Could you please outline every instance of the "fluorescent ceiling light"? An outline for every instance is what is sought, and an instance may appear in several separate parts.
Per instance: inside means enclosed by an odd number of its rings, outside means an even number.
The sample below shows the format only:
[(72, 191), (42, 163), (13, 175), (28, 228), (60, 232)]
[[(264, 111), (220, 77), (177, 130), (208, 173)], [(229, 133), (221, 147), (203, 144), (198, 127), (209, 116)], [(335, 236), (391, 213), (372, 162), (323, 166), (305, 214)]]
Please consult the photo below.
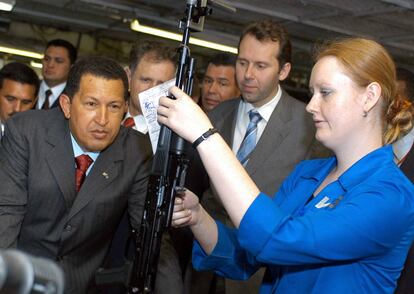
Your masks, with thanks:
[(2, 52), (17, 55), (22, 56), (29, 57), (37, 59), (43, 59), (43, 54), (40, 54), (35, 52), (23, 50), (8, 47), (0, 46), (0, 52)]
[(36, 68), (42, 68), (42, 63), (37, 62), (33, 61), (31, 61), (30, 64), (31, 67)]
[(14, 0), (3, 0), (1, 1), (0, 2), (0, 10), (7, 11), (11, 11), (15, 5), (16, 3), (16, 1)]
[[(139, 24), (138, 19), (131, 22), (130, 27), (132, 30), (160, 37), (178, 41), (182, 41), (182, 35), (159, 29)], [(198, 38), (190, 37), (189, 42), (191, 44), (208, 48), (221, 51), (229, 52), (237, 54), (237, 48), (216, 43), (199, 39)]]

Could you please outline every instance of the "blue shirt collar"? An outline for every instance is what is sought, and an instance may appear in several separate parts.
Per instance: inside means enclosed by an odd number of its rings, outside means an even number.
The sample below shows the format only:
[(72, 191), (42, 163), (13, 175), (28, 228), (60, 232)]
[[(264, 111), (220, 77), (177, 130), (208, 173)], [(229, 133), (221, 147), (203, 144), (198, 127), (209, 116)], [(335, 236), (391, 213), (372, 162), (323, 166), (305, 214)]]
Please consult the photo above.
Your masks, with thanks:
[(71, 137), (72, 144), (74, 155), (74, 157), (76, 157), (83, 154), (89, 155), (93, 160), (95, 162), (100, 153), (101, 152), (87, 152), (83, 151), (79, 144), (78, 144), (76, 140), (72, 134), (73, 133), (70, 133)]
[[(349, 190), (363, 181), (368, 176), (375, 172), (377, 165), (375, 163), (387, 164), (394, 163), (393, 158), (393, 151), (391, 145), (386, 145), (371, 152), (356, 162), (337, 179), (339, 183), (345, 191)], [(325, 160), (321, 161), (321, 166), (317, 166), (303, 173), (300, 177), (307, 179), (312, 179), (320, 183), (337, 164), (336, 157), (332, 157)]]

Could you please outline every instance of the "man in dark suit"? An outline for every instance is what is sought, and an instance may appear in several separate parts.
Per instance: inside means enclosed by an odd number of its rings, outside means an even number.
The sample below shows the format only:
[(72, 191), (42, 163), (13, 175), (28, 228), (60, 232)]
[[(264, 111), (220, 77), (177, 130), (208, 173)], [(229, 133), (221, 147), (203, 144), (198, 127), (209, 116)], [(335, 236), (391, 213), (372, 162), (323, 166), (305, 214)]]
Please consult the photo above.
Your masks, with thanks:
[[(311, 118), (305, 111), (305, 105), (290, 96), (279, 86), (279, 82), (284, 80), (288, 77), (291, 67), (291, 46), (286, 31), (273, 21), (261, 21), (249, 25), (242, 34), (239, 44), (239, 50), (236, 63), (236, 78), (241, 94), (241, 99), (229, 100), (222, 103), (209, 113), (212, 123), (236, 154), (242, 149), (244, 138), (252, 121), (250, 113), (254, 112), (259, 114), (259, 119), (255, 123), (255, 147), (241, 161), (249, 174), (261, 190), (269, 195), (273, 195), (278, 189), (285, 177), (291, 172), (295, 165), (310, 153), (314, 144), (314, 130)], [(214, 187), (209, 186), (202, 196), (202, 204), (214, 218), (230, 224), (228, 216), (214, 191)], [(225, 293), (257, 293), (263, 276), (263, 270), (246, 282), (226, 280), (224, 285)], [(193, 272), (191, 293), (203, 293), (210, 289), (212, 273)], [(201, 178), (198, 173), (196, 177), (199, 183)], [(191, 167), (193, 172), (197, 168)], [(190, 173), (189, 181), (192, 181)]]
[[(413, 147), (414, 137), (414, 128), (409, 133), (399, 140), (394, 143), (393, 147), (396, 160), (404, 174), (414, 183), (414, 151)], [(397, 294), (409, 294), (414, 293), (414, 246), (412, 246), (409, 252), (395, 292)], [(397, 89), (399, 94), (408, 99), (414, 104), (414, 73), (404, 68), (397, 68)]]
[(59, 96), (65, 88), (71, 66), (74, 64), (77, 58), (77, 49), (69, 42), (62, 39), (53, 39), (47, 43), (42, 62), (42, 73), (43, 79), (41, 83), (38, 98), (35, 109), (47, 109), (54, 108), (60, 105), (59, 102)]
[(96, 57), (79, 61), (72, 67), (64, 93), (60, 97), (61, 108), (45, 111), (30, 111), (16, 115), (7, 121), (4, 135), (0, 148), (0, 247), (5, 248), (13, 246), (37, 256), (41, 256), (57, 260), (65, 271), (66, 285), (66, 293), (95, 293), (94, 273), (102, 263), (111, 239), (124, 211), (128, 207), (132, 225), (136, 228), (140, 222), (145, 198), (151, 150), (151, 146), (142, 134), (122, 127), (121, 122), (127, 109), (128, 89), (128, 78), (121, 66), (109, 59)]

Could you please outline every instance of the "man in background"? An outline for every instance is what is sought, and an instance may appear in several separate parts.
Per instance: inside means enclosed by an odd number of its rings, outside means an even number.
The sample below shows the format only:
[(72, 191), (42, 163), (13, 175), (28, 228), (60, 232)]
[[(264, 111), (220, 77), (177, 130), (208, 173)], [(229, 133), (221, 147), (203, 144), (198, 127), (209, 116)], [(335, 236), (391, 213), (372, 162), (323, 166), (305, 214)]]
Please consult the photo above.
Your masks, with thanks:
[(146, 90), (161, 84), (176, 77), (175, 76), (177, 59), (176, 54), (176, 49), (169, 46), (164, 43), (157, 41), (136, 42), (131, 49), (129, 66), (127, 69), (127, 73), (129, 81), (130, 91), (130, 98), (128, 111), (124, 121), (124, 125), (132, 128), (144, 134), (148, 133), (148, 128), (145, 122), (139, 102), (138, 98), (138, 94)]
[[(414, 103), (414, 74), (408, 70), (404, 68), (397, 68), (397, 90), (398, 94), (412, 103)], [(395, 162), (403, 168), (407, 164), (403, 164), (410, 153), (413, 145), (414, 139), (414, 128), (407, 134), (401, 138), (393, 144), (393, 148), (395, 157)], [(411, 180), (414, 180), (414, 168), (410, 170), (412, 170), (412, 175)]]
[[(177, 58), (176, 49), (169, 46), (165, 43), (157, 41), (136, 42), (131, 49), (129, 66), (126, 70), (128, 76), (130, 91), (130, 97), (128, 110), (123, 123), (125, 127), (130, 128), (141, 134), (145, 135), (146, 140), (150, 143), (150, 139), (148, 135), (148, 128), (143, 115), (139, 102), (138, 95), (142, 92), (172, 79), (175, 78)], [(175, 250), (171, 243), (168, 233), (164, 234), (158, 268), (155, 290), (155, 294), (182, 294), (181, 273), (176, 256)], [(131, 240), (130, 235), (131, 227), (126, 212), (125, 212), (114, 236), (106, 262), (106, 267), (110, 268), (122, 266), (125, 262), (125, 258), (130, 259), (133, 257), (133, 253), (128, 251), (125, 257), (125, 248), (133, 249), (134, 244), (127, 245)], [(123, 293), (126, 291), (117, 287), (107, 288), (105, 293)], [(152, 156), (152, 151), (146, 156)]]
[(68, 76), (71, 66), (75, 63), (77, 56), (77, 50), (72, 44), (65, 40), (59, 39), (55, 39), (48, 42), (44, 54), (42, 62), (42, 74), (43, 78), (40, 87), (36, 109), (47, 109), (59, 106), (59, 101), (57, 100), (65, 87)]
[(39, 90), (39, 80), (35, 72), (31, 68), (24, 64), (17, 62), (13, 62), (4, 66), (0, 71), (0, 128), (1, 126), (0, 135), (0, 139), (4, 132), (4, 125), (7, 119), (16, 113), (32, 109), (35, 104), (37, 95)]
[(240, 94), (236, 81), (235, 68), (236, 56), (230, 53), (218, 53), (212, 57), (208, 64), (202, 83), (201, 90), (201, 104), (204, 111), (208, 112), (215, 108), (221, 102), (231, 99), (239, 98)]

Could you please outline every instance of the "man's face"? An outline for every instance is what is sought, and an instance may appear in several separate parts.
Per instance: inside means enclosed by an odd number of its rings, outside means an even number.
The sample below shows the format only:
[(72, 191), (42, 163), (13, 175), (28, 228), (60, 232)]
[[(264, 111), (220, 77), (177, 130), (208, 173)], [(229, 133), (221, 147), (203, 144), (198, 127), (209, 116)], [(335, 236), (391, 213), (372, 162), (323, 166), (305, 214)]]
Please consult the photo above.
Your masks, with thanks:
[(51, 46), (46, 49), (42, 63), (42, 72), (43, 78), (49, 87), (53, 87), (66, 81), (68, 77), (69, 69), (70, 71), (71, 65), (69, 55), (67, 49), (63, 47)]
[(0, 120), (4, 123), (9, 117), (18, 112), (26, 111), (30, 109), (34, 106), (36, 99), (35, 92), (36, 94), (36, 90), (35, 85), (25, 84), (15, 81), (8, 79), (3, 79), (3, 85), (0, 90)]
[(266, 41), (261, 42), (252, 35), (247, 34), (242, 40), (239, 47), (239, 52), (236, 64), (236, 76), (238, 85), (243, 97), (247, 102), (252, 103), (255, 107), (259, 107), (267, 103), (276, 95), (279, 82), (283, 80), (288, 76), (291, 64), (287, 63), (281, 68), (277, 57), (279, 54), (280, 47), (278, 42)]
[(126, 110), (126, 103), (124, 97), (124, 88), (122, 80), (109, 80), (101, 77), (97, 77), (90, 74), (86, 74), (81, 78), (79, 90), (74, 96), (71, 102), (69, 97), (65, 95), (60, 95), (60, 103), (65, 116), (69, 121), (70, 130), (77, 142), (84, 151), (95, 152), (101, 151), (108, 147), (115, 139), (119, 131), (122, 119)]
[(131, 95), (129, 112), (134, 116), (142, 113), (140, 107), (138, 98), (138, 94), (148, 89), (163, 83), (174, 78), (175, 76), (175, 65), (170, 61), (165, 60), (163, 61), (156, 61), (145, 54), (138, 64), (134, 72), (129, 72), (130, 89)]
[(212, 110), (220, 103), (226, 100), (238, 97), (241, 94), (236, 84), (235, 75), (235, 69), (233, 66), (215, 65), (210, 63), (207, 68), (205, 75), (203, 79), (202, 88), (202, 105), (203, 109), (207, 112)]

